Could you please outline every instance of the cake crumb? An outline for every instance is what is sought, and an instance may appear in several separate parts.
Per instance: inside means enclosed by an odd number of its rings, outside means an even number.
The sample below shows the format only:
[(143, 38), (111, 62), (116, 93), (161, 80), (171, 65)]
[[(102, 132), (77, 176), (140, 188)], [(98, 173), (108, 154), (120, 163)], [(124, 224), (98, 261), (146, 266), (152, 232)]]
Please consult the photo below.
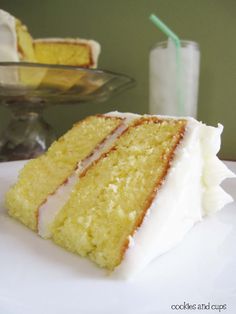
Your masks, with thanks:
[(129, 213), (128, 216), (129, 220), (133, 221), (134, 220), (136, 216), (136, 212), (134, 211), (133, 211)]
[(113, 184), (109, 184), (109, 188), (115, 193), (117, 193), (118, 189), (117, 185)]

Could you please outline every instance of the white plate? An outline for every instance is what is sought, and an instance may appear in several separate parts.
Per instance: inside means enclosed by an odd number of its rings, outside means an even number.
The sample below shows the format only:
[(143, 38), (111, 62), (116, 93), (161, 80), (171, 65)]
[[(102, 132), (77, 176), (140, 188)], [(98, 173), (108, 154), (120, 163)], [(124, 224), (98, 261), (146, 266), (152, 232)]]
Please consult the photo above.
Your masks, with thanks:
[[(227, 310), (221, 310), (221, 313), (236, 313), (236, 202), (230, 204), (220, 212), (198, 224), (192, 229), (178, 247), (158, 258), (134, 280), (129, 282), (115, 280), (106, 276), (103, 271), (87, 260), (67, 252), (48, 241), (42, 239), (21, 224), (8, 217), (3, 205), (4, 195), (10, 184), (15, 181), (18, 171), (22, 167), (23, 162), (0, 163), (0, 314), (47, 314), (120, 313), (136, 314), (143, 313), (153, 314), (160, 313), (220, 313), (213, 305), (222, 305), (226, 304)], [(184, 310), (172, 310), (173, 306), (178, 305), (183, 306), (184, 302), (197, 306), (203, 303), (208, 306), (208, 301), (213, 309), (204, 311)], [(236, 198), (236, 179), (225, 180), (224, 188)], [(227, 165), (236, 173), (236, 163), (228, 161)]]

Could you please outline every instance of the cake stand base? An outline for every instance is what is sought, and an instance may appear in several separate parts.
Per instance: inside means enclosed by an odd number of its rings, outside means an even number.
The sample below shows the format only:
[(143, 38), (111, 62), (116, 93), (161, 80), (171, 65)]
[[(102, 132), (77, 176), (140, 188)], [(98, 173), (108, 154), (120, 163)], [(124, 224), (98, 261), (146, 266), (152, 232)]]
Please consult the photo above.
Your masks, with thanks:
[(42, 116), (42, 111), (35, 112), (27, 111), (29, 112), (12, 111), (12, 119), (7, 127), (3, 132), (0, 137), (0, 161), (7, 161), (29, 159), (36, 157), (44, 152), (55, 139), (55, 135), (54, 134), (51, 126), (44, 120)]

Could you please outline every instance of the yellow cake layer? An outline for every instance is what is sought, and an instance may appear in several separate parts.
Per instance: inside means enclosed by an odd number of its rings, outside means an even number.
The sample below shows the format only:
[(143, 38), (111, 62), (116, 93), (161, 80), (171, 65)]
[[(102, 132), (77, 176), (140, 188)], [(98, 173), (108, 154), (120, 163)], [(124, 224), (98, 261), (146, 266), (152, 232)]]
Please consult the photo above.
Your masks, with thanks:
[(102, 116), (91, 116), (76, 125), (68, 132), (57, 141), (52, 144), (47, 153), (36, 159), (29, 161), (20, 173), (17, 183), (13, 186), (7, 194), (6, 203), (10, 215), (16, 218), (32, 229), (36, 231), (37, 223), (37, 215), (39, 206), (45, 201), (49, 194), (54, 193), (57, 188), (66, 181), (69, 176), (73, 173), (77, 163), (86, 158), (101, 141), (117, 128), (121, 121), (119, 118), (109, 118)]
[(90, 67), (92, 61), (91, 54), (91, 50), (90, 46), (84, 43), (83, 44), (74, 42), (62, 42), (58, 41), (58, 42), (54, 41), (50, 42), (51, 41), (34, 41), (34, 49), (37, 62), (42, 63), (49, 64), (70, 65), (88, 67)]
[(154, 118), (149, 119), (142, 119), (142, 122), (136, 123), (132, 126), (117, 140), (112, 150), (87, 170), (76, 185), (68, 201), (57, 216), (51, 229), (54, 241), (61, 246), (82, 256), (86, 256), (102, 267), (112, 270), (121, 262), (129, 241), (129, 237), (141, 223), (146, 211), (150, 205), (155, 193), (166, 174), (175, 149), (183, 134), (186, 122), (185, 120), (171, 120), (161, 121)]
[[(33, 40), (26, 26), (22, 24), (20, 20), (16, 19), (15, 18), (16, 24), (16, 29), (18, 50), (18, 54), (20, 59), (20, 61), (26, 62), (30, 62), (32, 63), (37, 62), (34, 51)], [(40, 84), (43, 79), (45, 75), (47, 70), (43, 68), (36, 68), (23, 67), (23, 66), (19, 68), (19, 74), (20, 82), (26, 85), (31, 85), (32, 87), (36, 87)]]
[(26, 26), (21, 23), (18, 19), (15, 19), (16, 23), (16, 30), (17, 38), (18, 50), (20, 58), (21, 61), (36, 62), (33, 44), (33, 40)]

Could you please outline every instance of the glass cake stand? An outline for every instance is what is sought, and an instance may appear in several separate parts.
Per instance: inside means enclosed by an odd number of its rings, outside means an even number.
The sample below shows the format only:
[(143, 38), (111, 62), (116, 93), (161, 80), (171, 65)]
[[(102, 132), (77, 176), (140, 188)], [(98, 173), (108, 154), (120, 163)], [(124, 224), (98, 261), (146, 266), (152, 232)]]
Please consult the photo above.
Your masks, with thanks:
[(43, 119), (42, 114), (45, 107), (63, 103), (70, 104), (78, 104), (88, 102), (101, 102), (105, 101), (114, 95), (126, 89), (134, 84), (134, 80), (128, 76), (107, 71), (81, 68), (72, 66), (50, 65), (31, 63), (18, 63), (0, 62), (0, 105), (4, 105), (10, 109), (13, 117), (7, 127), (0, 136), (0, 161), (27, 159), (35, 157), (45, 151), (55, 138), (52, 127)]

